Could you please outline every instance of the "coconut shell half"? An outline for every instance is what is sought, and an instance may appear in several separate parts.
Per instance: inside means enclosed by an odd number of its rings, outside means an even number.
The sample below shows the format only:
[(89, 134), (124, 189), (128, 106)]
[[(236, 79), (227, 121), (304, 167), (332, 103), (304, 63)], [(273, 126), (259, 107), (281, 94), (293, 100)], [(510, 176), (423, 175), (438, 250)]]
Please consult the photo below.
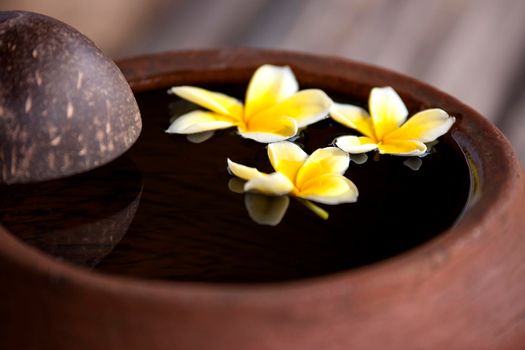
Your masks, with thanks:
[(55, 19), (34, 12), (0, 12), (0, 182), (5, 184), (35, 182), (64, 177), (84, 172), (109, 162), (128, 150), (139, 136), (142, 124), (138, 107), (130, 87), (116, 65), (101, 52), (89, 39), (73, 28)]

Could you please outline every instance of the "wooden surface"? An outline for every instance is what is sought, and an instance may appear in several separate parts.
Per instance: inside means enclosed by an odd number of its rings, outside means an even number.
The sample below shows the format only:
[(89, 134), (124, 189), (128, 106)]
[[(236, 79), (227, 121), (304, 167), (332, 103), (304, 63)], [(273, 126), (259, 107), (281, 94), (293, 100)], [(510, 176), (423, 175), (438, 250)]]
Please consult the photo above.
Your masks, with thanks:
[(387, 67), (410, 75), (433, 85), (457, 97), (480, 112), (499, 126), (511, 140), (524, 162), (525, 159), (525, 0), (442, 0), (438, 1), (422, 0), (250, 0), (179, 0), (172, 1), (170, 10), (165, 9), (156, 19), (156, 26), (150, 27), (146, 39), (137, 40), (119, 54), (126, 55), (165, 50), (201, 47), (248, 46), (291, 49), (331, 55), (338, 55)]
[(0, 10), (17, 8), (42, 12), (58, 18), (76, 27), (95, 41), (102, 50), (116, 58), (152, 52), (190, 48), (244, 46), (291, 49), (330, 55), (337, 55), (387, 67), (410, 75), (433, 85), (457, 97), (480, 112), (499, 126), (513, 143), (521, 158), (525, 163), (525, 0), (251, 0), (136, 0), (131, 2), (122, 0), (84, 2), (80, 0), (0, 0)]

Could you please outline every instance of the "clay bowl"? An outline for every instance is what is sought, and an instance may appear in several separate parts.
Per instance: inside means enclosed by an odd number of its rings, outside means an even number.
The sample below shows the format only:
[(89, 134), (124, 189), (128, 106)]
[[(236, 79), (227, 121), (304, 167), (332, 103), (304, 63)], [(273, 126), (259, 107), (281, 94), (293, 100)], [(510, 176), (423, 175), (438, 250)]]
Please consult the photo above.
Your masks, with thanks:
[(497, 129), (477, 113), (454, 98), (416, 80), (379, 68), (342, 59), (286, 52), (246, 49), (176, 52), (135, 58), (120, 62), (120, 66), (135, 92), (167, 87), (177, 84), (194, 84), (246, 82), (255, 68), (264, 63), (291, 65), (301, 83), (340, 92), (365, 100), (371, 87), (392, 85), (411, 106), (440, 106), (459, 119), (451, 135), (468, 159), (474, 179), (473, 192), (466, 212), (455, 226), (437, 237), (405, 253), (369, 266), (325, 276), (289, 282), (258, 284), (225, 284), (154, 281), (112, 276), (94, 272), (58, 261), (17, 240), (4, 228), (0, 228), (0, 348), (7, 349), (337, 349), (522, 349), (525, 342), (525, 214), (524, 174), (509, 143)]

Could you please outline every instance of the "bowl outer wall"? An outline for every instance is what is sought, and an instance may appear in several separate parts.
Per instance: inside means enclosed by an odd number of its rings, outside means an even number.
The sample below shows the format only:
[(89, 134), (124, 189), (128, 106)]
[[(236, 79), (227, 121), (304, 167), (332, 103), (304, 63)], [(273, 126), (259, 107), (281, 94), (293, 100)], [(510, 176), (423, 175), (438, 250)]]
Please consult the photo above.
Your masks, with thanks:
[(479, 178), (477, 196), (458, 224), (436, 238), (404, 254), (363, 268), (316, 278), (283, 283), (252, 285), (223, 285), (142, 280), (105, 275), (63, 263), (21, 243), (0, 226), (0, 349), (306, 349), (523, 349), (525, 342), (525, 205), (524, 174), (513, 150), (501, 132), (476, 112), (455, 99), (421, 82), (377, 67), (337, 58), (279, 51), (248, 49), (221, 49), (164, 53), (123, 60), (118, 64), (135, 92), (187, 83), (246, 82), (257, 66), (268, 63), (291, 66), (302, 84), (350, 94), (365, 100), (371, 87), (389, 85), (395, 88), (406, 102), (422, 108), (439, 106), (458, 118), (451, 135), (474, 163)]

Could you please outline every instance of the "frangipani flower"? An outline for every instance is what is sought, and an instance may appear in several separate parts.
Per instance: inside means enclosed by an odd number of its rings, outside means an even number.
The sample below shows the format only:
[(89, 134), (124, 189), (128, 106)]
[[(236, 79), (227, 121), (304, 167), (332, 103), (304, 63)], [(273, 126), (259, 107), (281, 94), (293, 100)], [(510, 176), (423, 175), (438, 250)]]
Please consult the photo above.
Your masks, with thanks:
[(369, 105), (370, 115), (363, 109), (357, 106), (341, 104), (333, 104), (330, 113), (331, 117), (338, 122), (363, 134), (365, 136), (342, 136), (335, 140), (336, 146), (347, 152), (352, 154), (369, 152), (376, 149), (382, 154), (410, 156), (423, 156), (427, 151), (426, 143), (432, 142), (447, 132), (455, 122), (455, 118), (449, 115), (443, 110), (438, 108), (421, 111), (407, 120), (408, 110), (398, 94), (390, 87), (372, 88), (369, 99)]
[(310, 89), (298, 91), (298, 83), (290, 67), (279, 67), (271, 65), (264, 65), (257, 69), (251, 79), (246, 93), (245, 104), (230, 96), (196, 87), (186, 86), (172, 87), (169, 92), (208, 109), (209, 111), (198, 110), (182, 115), (172, 123), (166, 132), (181, 134), (191, 134), (236, 127), (241, 136), (263, 143), (267, 143), (285, 140), (297, 134), (298, 129), (316, 122), (327, 117), (332, 101), (323, 91), (316, 89)]
[(254, 168), (245, 166), (234, 162), (228, 159), (228, 167), (232, 174), (247, 181), (244, 185), (244, 192), (253, 192), (273, 196), (280, 196), (288, 194), (303, 200), (304, 204), (319, 214), (320, 208), (313, 206), (308, 200), (331, 205), (355, 202), (358, 196), (358, 191), (353, 182), (343, 176), (349, 165), (349, 158), (348, 154), (335, 147), (330, 147), (318, 149), (309, 156), (298, 146), (291, 142), (283, 141), (268, 145), (268, 156), (275, 172), (270, 174), (263, 173)]

